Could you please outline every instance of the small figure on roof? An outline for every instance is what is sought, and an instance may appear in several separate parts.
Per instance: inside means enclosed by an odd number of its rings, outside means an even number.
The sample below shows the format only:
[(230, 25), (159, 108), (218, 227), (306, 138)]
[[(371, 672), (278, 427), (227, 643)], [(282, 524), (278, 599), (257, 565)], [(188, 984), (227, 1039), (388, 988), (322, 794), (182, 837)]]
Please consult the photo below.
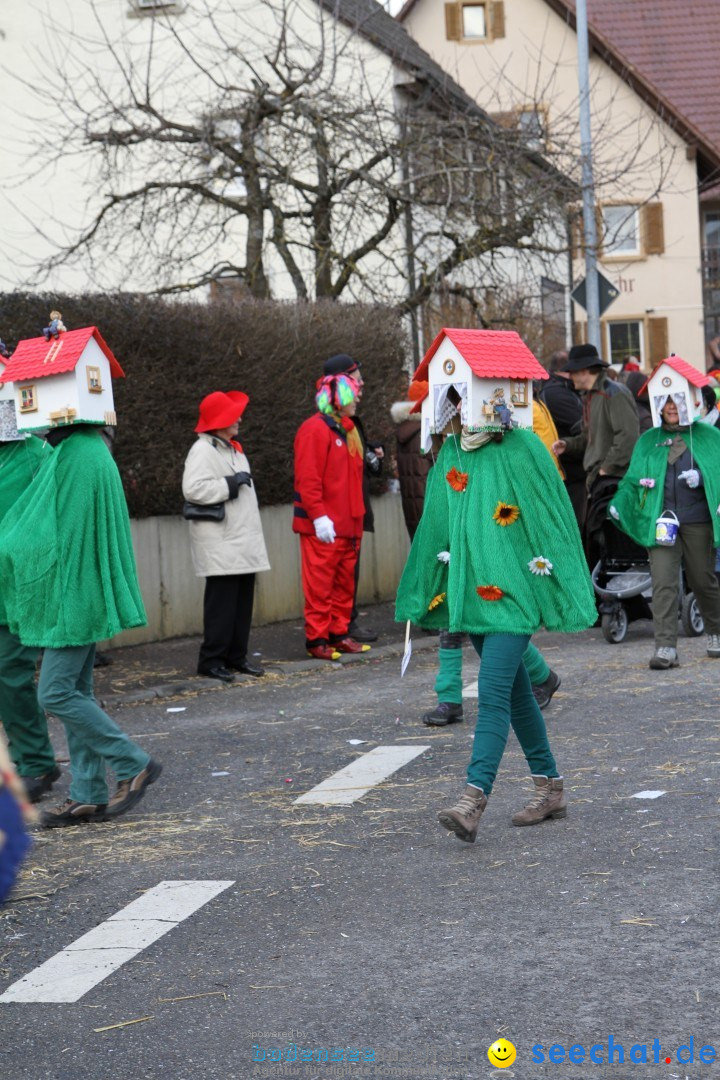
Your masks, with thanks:
[(62, 321), (62, 316), (59, 311), (55, 310), (50, 312), (50, 324), (41, 331), (47, 342), (52, 337), (57, 340), (61, 332), (65, 332), (67, 328)]
[(0, 357), (5, 358), (3, 359), (8, 359), (10, 355), (9, 351), (7, 347), (0, 337)]

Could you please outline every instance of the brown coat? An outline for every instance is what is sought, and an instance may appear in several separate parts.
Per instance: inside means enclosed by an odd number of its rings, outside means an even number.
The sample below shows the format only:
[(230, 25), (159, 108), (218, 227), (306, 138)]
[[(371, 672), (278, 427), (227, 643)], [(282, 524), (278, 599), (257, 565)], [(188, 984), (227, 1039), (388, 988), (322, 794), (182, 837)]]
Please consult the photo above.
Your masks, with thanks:
[(391, 409), (391, 415), (396, 427), (396, 457), (403, 512), (409, 534), (412, 540), (422, 514), (427, 476), (432, 464), (431, 454), (423, 454), (420, 449), (420, 413), (409, 415), (414, 402), (396, 402)]

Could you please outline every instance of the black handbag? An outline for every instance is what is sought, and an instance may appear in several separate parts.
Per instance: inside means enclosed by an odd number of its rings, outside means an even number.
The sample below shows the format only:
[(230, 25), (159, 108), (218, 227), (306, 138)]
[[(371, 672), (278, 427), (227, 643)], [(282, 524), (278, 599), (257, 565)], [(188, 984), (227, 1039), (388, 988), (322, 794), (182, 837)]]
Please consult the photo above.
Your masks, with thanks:
[(185, 520), (192, 521), (223, 521), (225, 518), (225, 503), (223, 502), (216, 504), (196, 504), (191, 502), (185, 501), (183, 506), (182, 515)]

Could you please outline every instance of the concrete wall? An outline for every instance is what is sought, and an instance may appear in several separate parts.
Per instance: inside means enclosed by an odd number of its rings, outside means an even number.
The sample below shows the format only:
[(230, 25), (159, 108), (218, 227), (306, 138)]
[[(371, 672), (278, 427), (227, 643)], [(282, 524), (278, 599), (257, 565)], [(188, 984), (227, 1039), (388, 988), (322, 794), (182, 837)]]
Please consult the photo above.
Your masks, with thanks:
[[(189, 524), (179, 517), (157, 517), (131, 521), (140, 584), (148, 616), (147, 626), (122, 633), (109, 643), (111, 647), (135, 644), (200, 633), (202, 629), (202, 603), (204, 579), (195, 577), (190, 557)], [(291, 530), (292, 506), (266, 507), (260, 512), (272, 570), (257, 575), (254, 623), (260, 625), (301, 616), (303, 601), (300, 574), (299, 540)], [(363, 535), (359, 600), (366, 603), (392, 599), (409, 550), (409, 541), (402, 513), (400, 495), (388, 494), (373, 500), (376, 533)]]

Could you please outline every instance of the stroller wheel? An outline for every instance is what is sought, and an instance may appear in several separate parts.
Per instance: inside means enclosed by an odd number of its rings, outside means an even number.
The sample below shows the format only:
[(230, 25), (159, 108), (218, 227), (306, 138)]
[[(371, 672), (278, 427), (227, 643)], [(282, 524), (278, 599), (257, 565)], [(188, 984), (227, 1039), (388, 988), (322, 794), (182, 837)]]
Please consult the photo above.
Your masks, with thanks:
[(699, 609), (694, 593), (690, 592), (683, 597), (680, 616), (682, 628), (685, 635), (689, 637), (701, 636), (704, 631), (704, 621)]
[(617, 610), (610, 614), (606, 614), (602, 615), (601, 623), (602, 633), (608, 643), (615, 644), (621, 643), (625, 638), (627, 633), (629, 620), (626, 612), (623, 606), (619, 606)]

